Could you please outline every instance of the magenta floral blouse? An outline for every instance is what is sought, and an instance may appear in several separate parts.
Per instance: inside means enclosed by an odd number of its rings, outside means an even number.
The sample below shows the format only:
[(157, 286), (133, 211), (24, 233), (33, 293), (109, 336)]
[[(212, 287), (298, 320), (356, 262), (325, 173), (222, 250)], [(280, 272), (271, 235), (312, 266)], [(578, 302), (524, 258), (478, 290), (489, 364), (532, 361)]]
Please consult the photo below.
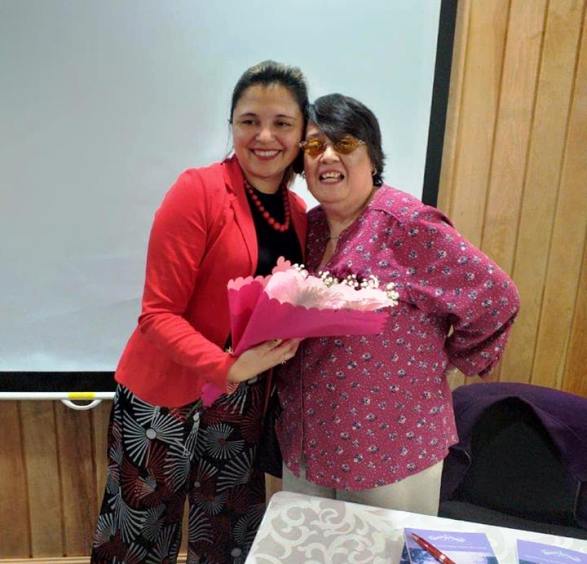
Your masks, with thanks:
[[(358, 219), (343, 232), (334, 255), (323, 269), (340, 279), (354, 273), (360, 280), (374, 274), (383, 286), (392, 280), (399, 294), (399, 305), (393, 308), (384, 333), (372, 336), (342, 336), (334, 338), (314, 338), (303, 341), (295, 357), (276, 373), (283, 412), (276, 425), (285, 464), (298, 476), (301, 460), (306, 467), (306, 479), (325, 487), (358, 490), (390, 484), (421, 471), (443, 459), (457, 439), (450, 390), (444, 375), (449, 364), (469, 375), (488, 373), (501, 355), (520, 302), (515, 284), (496, 264), (463, 238), (441, 212), (398, 190), (383, 185)], [(306, 267), (315, 273), (323, 255), (329, 233), (323, 210), (318, 206), (309, 213)]]

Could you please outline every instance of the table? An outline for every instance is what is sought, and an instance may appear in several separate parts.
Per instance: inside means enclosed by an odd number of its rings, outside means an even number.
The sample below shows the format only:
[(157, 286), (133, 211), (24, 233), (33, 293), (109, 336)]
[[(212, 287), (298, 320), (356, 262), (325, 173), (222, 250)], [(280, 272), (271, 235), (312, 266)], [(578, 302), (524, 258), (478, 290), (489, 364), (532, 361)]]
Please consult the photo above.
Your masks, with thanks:
[(486, 533), (491, 543), (500, 564), (516, 564), (516, 538), (551, 544), (587, 553), (587, 541), (443, 518), (400, 511), (383, 509), (346, 502), (287, 492), (278, 492), (272, 497), (245, 564), (394, 564), (399, 562), (403, 543), (403, 528), (409, 527)]

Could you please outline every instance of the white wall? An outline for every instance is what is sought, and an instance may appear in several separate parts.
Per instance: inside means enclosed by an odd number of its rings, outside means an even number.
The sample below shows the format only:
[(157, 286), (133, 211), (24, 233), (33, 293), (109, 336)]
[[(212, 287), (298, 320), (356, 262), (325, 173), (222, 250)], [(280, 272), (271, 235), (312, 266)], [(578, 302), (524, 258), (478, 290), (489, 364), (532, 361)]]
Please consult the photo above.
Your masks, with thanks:
[(440, 0), (299, 0), (295, 2), (224, 0), (217, 2), (189, 0), (0, 0), (0, 265), (0, 371), (112, 371), (138, 315), (143, 279), (145, 247), (152, 215), (166, 190), (181, 170), (222, 159), (231, 148), (227, 123), (231, 90), (241, 73), (250, 65), (268, 58), (300, 66), (309, 80), (311, 98), (334, 91), (357, 97), (373, 110), (381, 122), (387, 159), (386, 182), (421, 196), (432, 89)]

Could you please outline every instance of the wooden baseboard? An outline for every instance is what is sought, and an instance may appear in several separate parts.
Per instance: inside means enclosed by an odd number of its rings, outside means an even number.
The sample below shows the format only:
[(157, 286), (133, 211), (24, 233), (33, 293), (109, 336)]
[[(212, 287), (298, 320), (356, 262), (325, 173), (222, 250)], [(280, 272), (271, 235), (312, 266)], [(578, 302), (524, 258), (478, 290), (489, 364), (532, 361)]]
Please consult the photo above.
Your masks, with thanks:
[(53, 558), (55, 557), (48, 558), (46, 557), (44, 558), (16, 559), (0, 559), (0, 564), (55, 564), (59, 563), (68, 564), (89, 564), (89, 557), (71, 557)]
[[(0, 564), (89, 564), (90, 560), (89, 556), (81, 556), (77, 557), (64, 557), (58, 558), (54, 557), (48, 558), (47, 557), (41, 558), (17, 559), (4, 559), (0, 558)], [(177, 562), (180, 564), (186, 564), (187, 554), (184, 553), (179, 555)]]
[(47, 557), (43, 558), (17, 559), (0, 559), (1, 564), (63, 564), (89, 564), (90, 560), (89, 557), (71, 557), (53, 558), (55, 557), (48, 558)]

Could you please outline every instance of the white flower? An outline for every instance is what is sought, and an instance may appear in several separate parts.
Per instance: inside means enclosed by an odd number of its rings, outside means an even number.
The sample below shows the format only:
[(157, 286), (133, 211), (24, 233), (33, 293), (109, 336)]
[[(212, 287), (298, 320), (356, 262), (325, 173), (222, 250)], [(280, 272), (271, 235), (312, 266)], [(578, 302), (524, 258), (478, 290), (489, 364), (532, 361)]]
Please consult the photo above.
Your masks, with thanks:
[(344, 280), (340, 281), (327, 272), (322, 272), (317, 276), (311, 275), (300, 265), (284, 269), (282, 264), (270, 277), (265, 287), (265, 291), (270, 297), (280, 302), (308, 308), (331, 309), (349, 309), (365, 311), (371, 311), (386, 307), (397, 306), (398, 294), (393, 283), (388, 283), (385, 290), (379, 289), (379, 280), (373, 275), (359, 283), (356, 274), (349, 274)]

